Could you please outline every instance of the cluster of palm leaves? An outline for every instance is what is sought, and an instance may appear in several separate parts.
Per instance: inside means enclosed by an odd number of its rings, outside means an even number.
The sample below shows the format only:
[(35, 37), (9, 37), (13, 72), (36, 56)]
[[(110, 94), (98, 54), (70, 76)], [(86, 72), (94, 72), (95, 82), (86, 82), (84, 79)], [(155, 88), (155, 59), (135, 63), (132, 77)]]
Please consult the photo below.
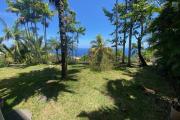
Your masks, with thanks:
[[(76, 21), (76, 15), (74, 11), (70, 10), (67, 0), (49, 0), (50, 3), (54, 3), (58, 14), (59, 24), (59, 33), (60, 35), (58, 39), (54, 39), (47, 40), (47, 28), (52, 17), (56, 12), (50, 10), (50, 5), (48, 1), (38, 0), (7, 0), (8, 7), (8, 11), (17, 14), (17, 20), (12, 28), (7, 27), (6, 23), (2, 19), (1, 21), (5, 27), (4, 31), (5, 35), (1, 39), (0, 43), (1, 47), (1, 52), (11, 57), (15, 63), (41, 63), (48, 62), (48, 57), (49, 51), (53, 49), (56, 51), (57, 61), (61, 61), (62, 65), (62, 72), (63, 72), (62, 76), (66, 76), (67, 70), (68, 52), (71, 51), (71, 56), (74, 56), (74, 49), (78, 48), (79, 39), (80, 35), (84, 35), (85, 31), (85, 28), (81, 26), (79, 22)], [(13, 41), (13, 45), (10, 48), (1, 43), (6, 40), (10, 40)], [(43, 35), (39, 33), (39, 29), (41, 25), (43, 29)], [(59, 58), (59, 53), (58, 53), (61, 48), (61, 58)]]
[[(12, 12), (17, 14), (17, 19), (14, 24), (12, 28), (9, 27), (8, 28), (6, 24), (4, 30), (5, 35), (1, 38), (1, 42), (2, 43), (2, 41), (9, 40), (13, 41), (13, 44), (9, 49), (5, 44), (1, 44), (1, 53), (2, 51), (7, 57), (7, 55), (11, 57), (15, 63), (43, 63), (47, 50), (46, 49), (46, 28), (48, 27), (48, 23), (46, 19), (50, 19), (53, 14), (54, 13), (50, 11), (48, 4), (45, 3), (40, 0), (36, 1), (32, 0), (21, 0), (15, 1), (7, 0), (8, 6), (8, 11)], [(41, 23), (44, 29), (44, 36), (38, 34), (38, 30), (37, 23)]]
[(91, 42), (92, 46), (89, 52), (90, 62), (91, 68), (94, 70), (102, 71), (104, 70), (108, 70), (112, 68), (112, 61), (111, 61), (113, 57), (112, 50), (110, 47), (106, 47), (105, 43), (101, 35), (97, 35), (96, 38), (97, 39)]

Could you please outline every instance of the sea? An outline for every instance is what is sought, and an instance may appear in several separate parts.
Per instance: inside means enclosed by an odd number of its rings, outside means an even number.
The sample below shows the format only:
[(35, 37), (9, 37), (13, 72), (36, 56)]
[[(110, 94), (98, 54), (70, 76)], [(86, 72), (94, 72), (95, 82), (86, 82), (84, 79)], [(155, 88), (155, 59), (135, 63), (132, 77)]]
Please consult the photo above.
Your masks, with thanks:
[[(79, 48), (74, 51), (74, 55), (77, 57), (81, 57), (85, 55), (88, 55), (89, 49), (90, 48)], [(128, 56), (128, 48), (126, 48), (125, 51), (125, 55)], [(52, 53), (55, 53), (55, 51), (52, 51)], [(60, 51), (59, 52), (60, 54)]]
[[(75, 55), (78, 57), (81, 57), (85, 55), (88, 55), (89, 48), (79, 48), (75, 51)], [(125, 50), (125, 54), (127, 57), (128, 53), (128, 48), (126, 48)]]

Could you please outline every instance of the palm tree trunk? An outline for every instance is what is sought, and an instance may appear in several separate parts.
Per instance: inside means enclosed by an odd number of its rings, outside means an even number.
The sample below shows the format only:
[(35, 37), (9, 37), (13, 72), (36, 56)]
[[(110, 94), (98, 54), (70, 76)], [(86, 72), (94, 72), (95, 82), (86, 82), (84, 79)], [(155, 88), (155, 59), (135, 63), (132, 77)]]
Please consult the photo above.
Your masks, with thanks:
[(45, 48), (46, 51), (47, 47), (47, 32), (46, 29), (47, 31), (46, 26), (46, 17), (44, 17), (44, 36)]
[(75, 56), (78, 57), (77, 53), (78, 55), (77, 51), (78, 52), (79, 39), (79, 32), (77, 32), (77, 44), (76, 48), (77, 46), (75, 53), (76, 51)]
[(64, 12), (64, 4), (63, 0), (61, 0), (59, 1), (58, 10), (59, 24), (60, 32), (61, 48), (61, 61), (62, 65), (61, 63), (62, 70), (61, 75), (62, 75), (62, 79), (66, 79), (67, 77), (67, 38), (65, 28)]

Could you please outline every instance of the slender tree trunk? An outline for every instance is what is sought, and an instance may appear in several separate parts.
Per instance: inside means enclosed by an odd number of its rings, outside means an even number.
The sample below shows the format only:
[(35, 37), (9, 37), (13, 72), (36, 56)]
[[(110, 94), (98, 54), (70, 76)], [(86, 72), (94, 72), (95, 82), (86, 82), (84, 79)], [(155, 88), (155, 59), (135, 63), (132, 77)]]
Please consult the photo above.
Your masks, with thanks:
[(72, 57), (74, 57), (74, 42), (72, 40)]
[(116, 0), (116, 23), (115, 36), (115, 50), (116, 62), (118, 61), (118, 12), (117, 9), (118, 11), (117, 5), (118, 7), (118, 0)]
[(45, 49), (47, 49), (47, 32), (46, 29), (47, 31), (46, 27), (47, 29), (46, 24), (46, 17), (44, 17), (44, 37)]
[(124, 35), (123, 44), (123, 52), (122, 59), (122, 63), (125, 63), (125, 50), (126, 38), (126, 31), (124, 31)]
[(129, 40), (129, 44), (128, 57), (128, 66), (131, 66), (131, 57), (132, 43), (132, 35), (133, 27), (133, 23), (131, 19), (131, 21), (130, 25), (131, 23), (130, 27)]
[[(125, 52), (126, 38), (126, 31), (127, 27), (126, 29), (127, 25), (127, 20), (126, 17), (124, 23), (125, 21), (124, 29), (125, 27), (124, 32), (123, 46), (123, 52), (122, 59), (122, 63), (125, 63)], [(125, 6), (126, 4), (125, 13), (126, 15), (127, 11), (127, 0), (125, 0)]]
[(138, 53), (139, 59), (141, 63), (140, 62), (141, 66), (145, 67), (143, 66), (147, 66), (147, 64), (144, 58), (143, 57), (141, 52), (142, 46), (141, 46), (143, 34), (144, 28), (143, 27), (143, 23), (141, 23), (141, 34), (137, 41), (138, 41), (137, 45), (138, 43)]
[(60, 0), (59, 3), (58, 10), (59, 24), (60, 32), (61, 48), (61, 61), (62, 65), (61, 63), (62, 70), (61, 75), (62, 75), (62, 79), (66, 79), (67, 77), (67, 39), (65, 27), (64, 11), (65, 7), (64, 9), (64, 4), (63, 0)]
[(74, 59), (74, 41), (72, 41), (72, 56), (71, 57), (73, 61)]
[(79, 32), (77, 32), (77, 37), (76, 35), (77, 39), (77, 44), (76, 48), (77, 46), (76, 51), (75, 55), (76, 54), (75, 56), (78, 57), (77, 53), (78, 55), (77, 51), (78, 52), (79, 39)]

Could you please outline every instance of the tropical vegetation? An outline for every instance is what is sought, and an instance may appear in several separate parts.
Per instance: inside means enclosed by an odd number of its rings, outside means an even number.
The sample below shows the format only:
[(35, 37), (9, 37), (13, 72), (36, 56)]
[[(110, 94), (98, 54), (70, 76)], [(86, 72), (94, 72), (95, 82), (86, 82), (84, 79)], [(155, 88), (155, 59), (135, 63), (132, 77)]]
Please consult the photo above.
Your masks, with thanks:
[[(130, 120), (163, 120), (168, 119), (173, 110), (180, 112), (180, 41), (178, 40), (180, 37), (180, 2), (176, 0), (113, 0), (114, 4), (110, 8), (102, 7), (101, 11), (109, 23), (113, 30), (108, 33), (109, 38), (100, 34), (93, 36), (96, 39), (91, 39), (90, 46), (87, 53), (83, 54), (82, 56), (78, 55), (79, 45), (82, 40), (89, 44), (82, 36), (88, 37), (88, 29), (78, 19), (78, 12), (71, 9), (70, 1), (66, 0), (6, 0), (7, 7), (6, 11), (17, 16), (12, 25), (0, 15), (0, 26), (2, 26), (0, 33), (0, 107), (6, 120), (13, 119), (14, 112), (24, 109), (30, 111), (32, 120), (79, 120), (83, 119), (96, 120), (119, 120), (123, 119)], [(53, 34), (47, 32), (51, 23), (54, 18), (58, 25), (58, 32)]]

